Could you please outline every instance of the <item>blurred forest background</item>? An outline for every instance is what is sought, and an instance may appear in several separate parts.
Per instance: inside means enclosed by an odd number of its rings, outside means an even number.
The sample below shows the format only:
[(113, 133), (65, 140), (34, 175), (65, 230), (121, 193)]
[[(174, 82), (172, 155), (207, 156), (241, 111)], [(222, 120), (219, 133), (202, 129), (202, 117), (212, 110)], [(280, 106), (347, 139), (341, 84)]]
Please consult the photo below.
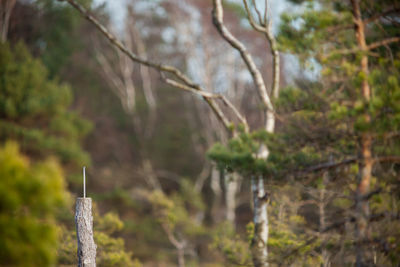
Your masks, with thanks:
[[(239, 52), (222, 39), (212, 20), (213, 0), (127, 0), (123, 18), (117, 26), (106, 7), (90, 0), (78, 1), (132, 51), (142, 58), (175, 66), (208, 92), (224, 95), (243, 115), (249, 127), (235, 119), (225, 128), (201, 96), (169, 86), (160, 71), (132, 62), (125, 54), (113, 47), (98, 30), (68, 3), (54, 0), (1, 0), (0, 91), (0, 266), (76, 266), (76, 236), (74, 222), (74, 202), (82, 193), (82, 166), (87, 166), (87, 193), (94, 201), (94, 224), (98, 266), (267, 266), (256, 261), (254, 245), (257, 235), (257, 201), (265, 201), (268, 217), (269, 234), (267, 240), (269, 266), (400, 266), (400, 2), (396, 0), (361, 1), (295, 0), (278, 4), (286, 9), (278, 20), (276, 14), (266, 16), (263, 24), (264, 1), (258, 1), (258, 10), (252, 1), (224, 1), (224, 25), (247, 47), (271, 95), (277, 85), (276, 95), (272, 97), (276, 119), (275, 133), (264, 129), (266, 107), (256, 89), (251, 75)], [(253, 198), (250, 177), (259, 177), (267, 191), (259, 200)], [(249, 23), (249, 15), (266, 29), (274, 17), (267, 35)], [(269, 159), (256, 156), (261, 146), (269, 149)], [(274, 13), (278, 0), (269, 0), (269, 12)], [(221, 105), (224, 112), (234, 118), (226, 106)]]

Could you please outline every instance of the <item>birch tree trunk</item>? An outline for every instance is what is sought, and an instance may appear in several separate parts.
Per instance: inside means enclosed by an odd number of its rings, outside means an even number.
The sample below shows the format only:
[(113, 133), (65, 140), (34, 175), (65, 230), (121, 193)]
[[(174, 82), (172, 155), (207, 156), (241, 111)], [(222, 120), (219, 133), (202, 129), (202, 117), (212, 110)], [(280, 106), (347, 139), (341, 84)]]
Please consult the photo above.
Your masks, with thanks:
[(259, 267), (265, 267), (269, 266), (268, 261), (268, 253), (267, 244), (269, 232), (269, 227), (267, 210), (268, 204), (268, 197), (265, 192), (264, 186), (264, 182), (262, 177), (257, 178), (253, 176), (251, 181), (252, 183), (253, 200), (254, 208), (254, 215), (253, 219), (254, 225), (254, 237), (251, 244), (251, 248), (253, 257), (254, 266)]
[(78, 248), (77, 252), (78, 258), (78, 267), (96, 267), (96, 245), (93, 238), (93, 228), (92, 205), (92, 198), (77, 198), (75, 219), (76, 225)]
[(232, 223), (232, 225), (235, 225), (235, 219), (236, 199), (236, 195), (238, 191), (239, 185), (239, 180), (240, 178), (238, 174), (234, 173), (229, 175), (225, 175), (225, 190), (226, 190), (225, 194), (226, 210), (226, 220)]
[[(272, 23), (266, 12), (265, 12), (263, 21), (255, 22), (249, 9), (247, 1), (243, 0), (249, 21), (252, 27), (257, 31), (265, 35), (269, 43), (274, 60), (272, 92), (271, 97), (266, 88), (264, 80), (260, 71), (257, 67), (251, 55), (244, 45), (235, 37), (223, 23), (223, 9), (221, 0), (213, 0), (213, 10), (212, 12), (213, 22), (216, 28), (225, 41), (229, 43), (239, 53), (251, 76), (255, 87), (264, 106), (265, 122), (265, 130), (270, 133), (274, 132), (276, 118), (275, 111), (272, 100), (279, 95), (279, 67), (279, 54), (275, 40), (271, 30)], [(267, 206), (267, 196), (265, 193), (263, 177), (252, 177), (252, 188), (254, 212), (253, 219), (255, 226), (255, 231), (251, 246), (254, 265), (257, 267), (263, 267), (268, 266), (268, 250), (267, 250), (269, 223), (268, 225)], [(258, 158), (268, 159), (269, 151), (267, 147), (263, 146), (259, 148)], [(266, 0), (266, 5), (269, 3)], [(256, 7), (256, 11), (259, 12)]]
[(225, 175), (223, 170), (219, 170), (216, 166), (213, 166), (211, 171), (210, 182), (210, 186), (213, 192), (214, 196), (212, 202), (211, 212), (214, 222), (220, 222), (224, 220), (224, 215), (220, 210), (222, 201), (223, 201), (222, 189), (221, 188), (220, 181), (224, 175)]

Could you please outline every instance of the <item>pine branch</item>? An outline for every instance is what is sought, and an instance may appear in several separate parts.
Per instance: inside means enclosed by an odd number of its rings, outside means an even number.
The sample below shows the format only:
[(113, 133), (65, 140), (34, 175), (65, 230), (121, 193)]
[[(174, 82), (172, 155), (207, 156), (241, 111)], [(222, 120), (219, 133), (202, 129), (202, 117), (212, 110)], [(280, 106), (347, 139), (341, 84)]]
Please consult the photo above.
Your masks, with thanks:
[(386, 45), (397, 42), (400, 42), (400, 37), (392, 37), (376, 42), (372, 43), (368, 45), (368, 50), (370, 50), (378, 48), (378, 47)]

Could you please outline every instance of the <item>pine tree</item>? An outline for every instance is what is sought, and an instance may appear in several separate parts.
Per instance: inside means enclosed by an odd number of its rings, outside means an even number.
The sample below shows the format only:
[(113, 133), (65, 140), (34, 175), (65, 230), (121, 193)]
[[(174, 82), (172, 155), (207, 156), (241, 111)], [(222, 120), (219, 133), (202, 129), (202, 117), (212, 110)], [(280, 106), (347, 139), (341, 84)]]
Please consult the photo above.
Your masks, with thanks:
[(72, 93), (68, 85), (61, 84), (55, 79), (49, 80), (47, 70), (39, 60), (32, 57), (22, 42), (11, 48), (8, 43), (0, 45), (0, 137), (2, 141), (13, 139), (20, 142), (22, 150), (31, 155), (39, 156), (56, 155), (65, 163), (89, 164), (89, 156), (81, 149), (80, 140), (87, 134), (91, 127), (89, 122), (83, 119), (75, 112), (68, 110), (72, 100)]
[[(395, 177), (398, 175), (399, 151), (398, 133), (400, 124), (399, 52), (398, 45), (400, 32), (396, 21), (399, 17), (397, 4), (392, 1), (382, 1), (378, 2), (353, 0), (348, 2), (338, 1), (308, 1), (303, 3), (303, 12), (284, 15), (279, 39), (282, 47), (299, 56), (303, 67), (311, 66), (320, 69), (320, 76), (317, 81), (303, 84), (303, 88), (288, 88), (282, 95), (294, 104), (286, 126), (287, 148), (308, 151), (307, 156), (316, 155), (315, 163), (301, 164), (296, 168), (316, 178), (314, 185), (321, 192), (325, 190), (334, 194), (327, 205), (329, 212), (327, 216), (329, 223), (319, 230), (320, 234), (331, 233), (321, 244), (321, 249), (330, 249), (330, 257), (323, 263), (335, 262), (341, 265), (352, 262), (359, 266), (398, 264), (397, 254), (399, 243), (393, 241), (399, 237), (399, 231), (384, 231), (398, 227), (398, 212), (395, 207), (399, 201)], [(338, 216), (344, 219), (337, 220)]]
[(53, 159), (31, 164), (28, 159), (21, 154), (17, 144), (13, 142), (8, 142), (0, 148), (0, 230), (0, 261), (2, 265), (9, 266), (51, 266), (55, 263), (59, 242), (58, 227), (56, 223), (56, 215), (70, 203), (70, 197), (66, 189), (65, 182), (60, 165)]

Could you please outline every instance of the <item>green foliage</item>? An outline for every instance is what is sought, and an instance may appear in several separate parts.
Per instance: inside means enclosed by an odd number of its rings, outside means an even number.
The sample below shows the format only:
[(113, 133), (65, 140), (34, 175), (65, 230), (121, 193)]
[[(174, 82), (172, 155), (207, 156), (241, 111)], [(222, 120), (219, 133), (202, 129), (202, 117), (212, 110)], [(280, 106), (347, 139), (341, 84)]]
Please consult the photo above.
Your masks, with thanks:
[[(138, 267), (142, 266), (138, 260), (132, 260), (132, 253), (126, 251), (124, 241), (121, 237), (115, 237), (115, 235), (123, 229), (124, 225), (116, 213), (107, 213), (102, 216), (99, 215), (95, 205), (93, 209), (94, 225), (94, 237), (97, 248), (96, 262), (97, 266), (106, 267), (116, 266), (123, 267), (125, 266), (130, 267)], [(77, 258), (76, 253), (77, 249), (76, 234), (75, 229), (69, 230), (65, 227), (62, 227), (61, 234), (63, 242), (58, 252), (58, 264), (71, 265), (76, 264)]]
[(219, 167), (231, 171), (237, 171), (246, 175), (263, 173), (267, 171), (266, 161), (263, 159), (257, 158), (257, 154), (260, 146), (272, 138), (273, 137), (264, 131), (261, 131), (250, 134), (244, 132), (240, 133), (237, 137), (230, 140), (227, 146), (225, 146), (219, 143), (215, 144), (207, 153), (208, 157), (218, 163)]
[(71, 97), (70, 90), (65, 86), (60, 86), (54, 81), (47, 81), (47, 69), (37, 60), (33, 59), (26, 48), (22, 43), (19, 43), (11, 50), (7, 44), (2, 44), (0, 49), (1, 53), (0, 71), (2, 79), (0, 110), (1, 114), (11, 120), (28, 120), (29, 117), (38, 116), (51, 112), (58, 112), (62, 106), (70, 105)]
[[(280, 26), (280, 32), (278, 36), (279, 45), (282, 50), (296, 54), (299, 58), (303, 66), (311, 66), (315, 64), (307, 64), (312, 60), (317, 60), (319, 63), (325, 59), (323, 54), (327, 49), (334, 49), (340, 46), (351, 48), (354, 44), (354, 35), (347, 33), (349, 32), (335, 30), (340, 24), (352, 24), (352, 15), (350, 9), (343, 9), (339, 11), (337, 7), (337, 1), (326, 1), (308, 1), (307, 5), (303, 5), (300, 12), (290, 13), (285, 13), (281, 16), (282, 22)], [(326, 41), (330, 39), (334, 33), (336, 40), (328, 45)], [(328, 56), (332, 57), (337, 54), (333, 53)]]
[[(275, 134), (270, 134), (263, 130), (250, 133), (242, 133), (229, 141), (227, 146), (217, 143), (207, 153), (210, 158), (218, 163), (219, 167), (227, 170), (231, 172), (237, 172), (242, 174), (246, 177), (253, 175), (263, 175), (267, 177), (273, 177), (278, 178), (283, 169), (290, 171), (300, 170), (302, 166), (306, 166), (311, 164), (320, 160), (320, 156), (313, 146), (304, 146), (288, 153), (288, 149), (285, 145), (285, 140), (288, 136)], [(258, 152), (261, 147), (267, 147), (269, 151), (269, 155), (268, 160), (258, 157)]]
[[(367, 53), (361, 52), (357, 41), (352, 18), (352, 7), (341, 1), (309, 1), (296, 14), (284, 14), (278, 39), (282, 49), (298, 56), (303, 67), (307, 68), (307, 63), (314, 61), (322, 69), (317, 82), (298, 81), (296, 85), (283, 91), (278, 102), (278, 113), (286, 120), (281, 129), (280, 138), (285, 149), (280, 153), (289, 154), (306, 148), (305, 153), (312, 153), (316, 163), (327, 163), (340, 162), (347, 158), (360, 156), (360, 137), (366, 133), (373, 138), (372, 151), (374, 158), (399, 155), (400, 145), (398, 138), (394, 137), (399, 130), (399, 65), (398, 61), (399, 55), (398, 44), (391, 44), (387, 47), (380, 47)], [(312, 192), (300, 197), (308, 201), (318, 201), (320, 209), (331, 212), (330, 223), (338, 223), (337, 214), (345, 214), (354, 209), (354, 197), (359, 182), (356, 178), (360, 170), (357, 164), (347, 164), (303, 174), (308, 180), (306, 192)], [(398, 194), (398, 188), (394, 188), (394, 176), (398, 175), (398, 164), (392, 162), (382, 165), (376, 162), (373, 169), (373, 177), (370, 189), (380, 187), (384, 192), (369, 200), (372, 214), (398, 212), (389, 202), (396, 201), (388, 195)], [(301, 240), (295, 246), (303, 249), (297, 253), (299, 257), (314, 254), (323, 254), (319, 249), (338, 257), (342, 261), (332, 258), (332, 264), (349, 264), (353, 259), (355, 246), (352, 240), (348, 240), (335, 228), (325, 235), (316, 247), (308, 246), (304, 251)], [(398, 250), (398, 245), (390, 246), (388, 241), (399, 236), (389, 217), (371, 222), (369, 227), (375, 238), (387, 245), (375, 257), (378, 265), (395, 267), (399, 259), (393, 256)], [(389, 37), (398, 36), (400, 32), (392, 23), (383, 24), (378, 20), (367, 24), (365, 34), (367, 44), (378, 42)], [(383, 11), (393, 8), (393, 3), (389, 1), (375, 2), (359, 1), (363, 18), (371, 17)], [(277, 245), (293, 240), (291, 236), (275, 233), (273, 228), (271, 236), (272, 241), (276, 234), (279, 238)], [(369, 73), (361, 72), (361, 59), (367, 56)], [(361, 86), (367, 81), (372, 92), (370, 98), (365, 96)], [(326, 200), (326, 194), (335, 190), (341, 192)], [(313, 212), (312, 204), (303, 208), (308, 213)], [(351, 230), (346, 229), (347, 235), (354, 236)], [(346, 251), (339, 252), (339, 248), (345, 247)], [(392, 16), (398, 18), (398, 12), (394, 12)], [(321, 171), (325, 178), (321, 181)], [(275, 156), (271, 148), (271, 157)], [(288, 169), (283, 165), (279, 169)], [(365, 250), (371, 250), (366, 245)], [(322, 216), (316, 212), (315, 216)], [(346, 239), (339, 242), (340, 238)]]
[[(359, 155), (360, 136), (367, 133), (373, 136), (373, 157), (397, 156), (400, 151), (400, 144), (398, 138), (400, 111), (399, 51), (395, 45), (391, 45), (392, 56), (388, 56), (383, 48), (374, 50), (374, 57), (369, 56), (369, 74), (360, 71), (361, 59), (365, 54), (360, 52), (354, 32), (349, 26), (353, 24), (351, 8), (336, 1), (323, 1), (308, 1), (294, 14), (284, 14), (278, 39), (282, 50), (296, 54), (305, 69), (317, 65), (322, 68), (320, 80), (314, 81), (297, 81), (296, 84), (283, 89), (276, 103), (277, 111), (282, 122), (278, 134), (271, 135), (264, 132), (240, 133), (225, 146), (217, 144), (209, 151), (208, 156), (219, 164), (220, 168), (241, 173), (245, 176), (254, 175), (262, 175), (267, 178), (287, 178), (280, 180), (287, 183), (288, 177), (300, 182), (307, 177), (307, 187), (302, 194), (294, 190), (296, 185), (274, 188), (273, 192), (279, 194), (280, 198), (272, 197), (270, 208), (270, 235), (268, 243), (271, 261), (288, 265), (293, 264), (301, 258), (301, 263), (305, 266), (317, 266), (324, 262), (323, 254), (338, 253), (339, 242), (341, 234), (333, 230), (327, 234), (320, 234), (311, 240), (306, 233), (307, 226), (312, 231), (326, 227), (328, 218), (335, 224), (335, 214), (342, 214), (355, 207), (353, 195), (357, 186), (356, 176), (359, 170), (357, 164), (332, 168), (315, 168), (324, 164), (338, 162)], [(393, 175), (398, 175), (398, 165), (391, 163), (374, 169), (374, 173), (381, 182), (379, 186), (387, 192), (395, 192)], [(398, 231), (393, 230), (397, 224), (389, 221), (370, 224), (378, 240), (395, 240), (398, 236)], [(388, 211), (397, 212), (389, 201), (397, 201), (390, 197), (391, 193), (383, 193), (371, 200), (371, 208), (375, 214), (383, 214)], [(384, 265), (397, 263), (399, 258), (393, 256), (398, 250), (398, 245), (393, 245), (388, 251), (388, 256), (380, 254), (379, 262)], [(382, 34), (382, 26), (375, 28), (371, 25), (371, 30), (366, 33), (368, 44), (388, 37)], [(268, 160), (257, 158), (259, 147), (267, 146), (269, 153)], [(372, 91), (371, 99), (367, 99), (361, 89), (362, 85), (367, 80)], [(391, 36), (398, 36), (399, 32), (385, 25)], [(301, 200), (312, 203), (302, 207), (295, 204)], [(383, 10), (393, 6), (380, 7), (377, 3), (376, 10)], [(378, 187), (375, 177), (370, 187)], [(352, 241), (347, 241), (348, 248), (354, 248)], [(383, 230), (382, 224), (390, 228), (391, 232)], [(364, 13), (366, 2), (360, 1)], [(325, 216), (320, 222), (312, 217), (318, 218)], [(342, 194), (332, 194), (336, 189)], [(273, 179), (268, 179), (267, 183), (271, 184)], [(331, 215), (321, 215), (329, 211)], [(288, 255), (287, 250), (295, 252)], [(302, 213), (308, 214), (307, 219)]]
[(81, 148), (79, 142), (89, 131), (91, 127), (88, 121), (84, 120), (76, 113), (68, 110), (72, 99), (71, 89), (66, 85), (61, 85), (55, 80), (49, 80), (47, 70), (39, 60), (33, 58), (22, 43), (18, 43), (12, 50), (8, 44), (0, 44), (0, 116), (1, 140), (6, 140), (10, 138), (18, 140), (21, 144), (22, 148), (32, 154), (41, 155), (57, 154), (64, 163), (72, 162), (80, 164), (89, 164), (89, 157)]
[(237, 3), (233, 1), (225, 1), (224, 6), (225, 6), (227, 10), (231, 10), (232, 11), (240, 18), (246, 18), (247, 15), (245, 10), (243, 6), (242, 5)]
[[(160, 242), (160, 238), (167, 247), (171, 247), (176, 250), (177, 242), (184, 245), (185, 257), (188, 262), (191, 258), (193, 266), (197, 266), (199, 260), (195, 257), (190, 257), (186, 254), (192, 247), (203, 246), (209, 242), (211, 233), (210, 229), (203, 225), (199, 217), (203, 216), (205, 207), (200, 195), (194, 188), (194, 185), (187, 179), (180, 180), (180, 187), (179, 191), (167, 194), (159, 190), (155, 190), (148, 192), (144, 192), (144, 197), (150, 202), (152, 213), (152, 218), (147, 221), (146, 225), (141, 225), (141, 231), (151, 231), (151, 238), (152, 242)], [(176, 256), (170, 259), (170, 253), (164, 255), (163, 250), (156, 255), (160, 260), (167, 261), (176, 262)], [(155, 218), (157, 225), (153, 224)]]
[[(227, 266), (239, 266), (246, 265), (251, 266), (251, 254), (249, 248), (249, 242), (245, 242), (236, 232), (232, 225), (228, 221), (219, 225), (215, 230), (213, 236), (213, 242), (211, 245), (211, 249), (216, 249), (221, 252), (225, 259)], [(251, 230), (251, 224), (248, 228), (249, 234), (255, 232)]]
[(185, 201), (186, 207), (190, 212), (193, 212), (204, 211), (205, 209), (206, 208), (201, 195), (195, 189), (195, 187), (191, 181), (187, 179), (182, 179), (182, 181), (180, 181), (180, 194), (181, 198)]
[(70, 201), (69, 195), (66, 190), (62, 172), (60, 167), (55, 160), (51, 159), (31, 165), (28, 160), (20, 154), (17, 143), (7, 142), (0, 150), (0, 264), (7, 266), (50, 266), (55, 263), (58, 244), (59, 240), (57, 227), (54, 215)]
[(99, 222), (96, 227), (96, 230), (103, 232), (110, 235), (111, 234), (116, 232), (122, 230), (124, 225), (117, 214), (110, 212), (101, 217)]
[[(271, 189), (272, 194), (270, 204), (268, 208), (270, 230), (269, 234), (268, 245), (270, 256), (270, 261), (288, 266), (292, 265), (297, 266), (317, 266), (321, 263), (317, 256), (313, 256), (309, 258), (305, 258), (300, 260), (299, 256), (301, 257), (312, 251), (318, 244), (318, 242), (307, 242), (313, 238), (310, 234), (306, 232), (307, 226), (306, 218), (300, 213), (302, 193), (301, 187), (294, 184), (288, 183), (282, 186), (272, 186)], [(300, 261), (298, 265), (296, 265), (296, 261)]]
[[(56, 1), (48, 0), (36, 0), (35, 3), (40, 12), (40, 18), (36, 21), (34, 21), (37, 32), (38, 30), (36, 43), (32, 44), (37, 47), (33, 50), (39, 50), (42, 61), (49, 71), (50, 77), (55, 77), (66, 64), (76, 49), (79, 48), (80, 38), (74, 38), (79, 25), (81, 25), (83, 19), (73, 8), (68, 5), (61, 4)], [(85, 6), (90, 6), (92, 0), (80, 0), (79, 2)]]
[(202, 225), (198, 222), (196, 222), (196, 215), (204, 210), (204, 205), (198, 193), (193, 189), (193, 185), (187, 181), (183, 180), (180, 191), (169, 196), (158, 190), (151, 192), (147, 197), (153, 208), (153, 214), (166, 231), (177, 232), (187, 237), (192, 238), (204, 235), (206, 232)]

